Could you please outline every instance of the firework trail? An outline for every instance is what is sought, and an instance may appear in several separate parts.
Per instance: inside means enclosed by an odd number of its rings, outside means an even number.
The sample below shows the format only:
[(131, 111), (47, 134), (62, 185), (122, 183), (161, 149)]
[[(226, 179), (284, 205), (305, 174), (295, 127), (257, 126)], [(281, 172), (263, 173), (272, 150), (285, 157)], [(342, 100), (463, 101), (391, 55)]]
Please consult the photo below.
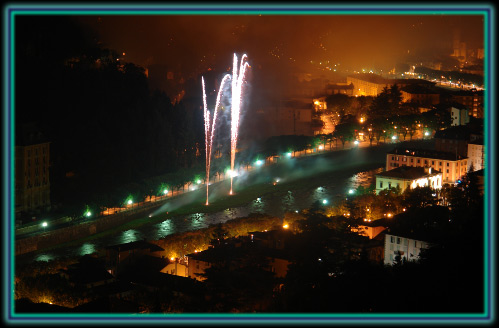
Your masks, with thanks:
[(232, 95), (231, 118), (231, 175), (230, 179), (231, 183), (230, 194), (234, 193), (233, 192), (233, 179), (234, 173), (235, 155), (237, 144), (240, 111), (242, 92), (242, 87), (246, 70), (250, 66), (245, 60), (247, 59), (247, 55), (245, 54), (241, 57), (240, 68), (237, 67), (238, 63), (238, 59), (236, 54), (234, 54), (233, 66), (232, 87)]
[(210, 129), (210, 112), (208, 111), (206, 99), (205, 84), (203, 76), (202, 79), (203, 99), (204, 111), (205, 137), (206, 163), (206, 205), (209, 205), (208, 197), (209, 195), (209, 177), (211, 161), (211, 156), (213, 140), (216, 124), (217, 112), (220, 102), (222, 95), (224, 85), (227, 80), (230, 79), (230, 75), (226, 74), (222, 80), (220, 86), (220, 88), (218, 92), (215, 106), (213, 110), (213, 114), (212, 123)]

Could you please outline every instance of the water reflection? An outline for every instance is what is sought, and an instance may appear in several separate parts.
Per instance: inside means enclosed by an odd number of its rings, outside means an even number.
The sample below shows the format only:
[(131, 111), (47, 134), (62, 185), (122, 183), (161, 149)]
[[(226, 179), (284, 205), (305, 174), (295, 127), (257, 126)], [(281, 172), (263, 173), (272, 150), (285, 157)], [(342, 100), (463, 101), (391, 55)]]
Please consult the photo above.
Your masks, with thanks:
[(282, 207), (283, 211), (288, 212), (294, 210), (295, 206), (295, 199), (293, 195), (292, 191), (288, 191), (286, 195), (283, 197), (282, 202)]
[(264, 213), (265, 207), (265, 203), (262, 197), (259, 197), (250, 203), (249, 207), (251, 212), (254, 213)]
[(165, 237), (173, 233), (174, 230), (172, 226), (173, 225), (171, 220), (169, 219), (168, 219), (156, 225), (157, 229), (156, 236), (157, 239), (160, 239)]
[(141, 237), (141, 233), (133, 229), (129, 229), (131, 230), (124, 231), (119, 239), (119, 244), (131, 243), (132, 242), (142, 239)]
[(35, 259), (35, 261), (39, 261), (41, 262), (43, 261), (48, 262), (55, 259), (55, 257), (49, 254), (42, 254), (38, 256)]
[(89, 254), (92, 254), (96, 252), (96, 249), (94, 244), (86, 243), (82, 245), (80, 249), (79, 255), (82, 256)]
[(197, 213), (190, 215), (189, 219), (191, 224), (191, 229), (193, 229), (194, 230), (203, 228), (205, 225), (204, 221), (205, 217), (205, 213)]
[(374, 181), (375, 183), (375, 175), (380, 173), (384, 171), (382, 167), (377, 169), (369, 171), (361, 172), (358, 173), (349, 178), (347, 186), (348, 190), (351, 189), (355, 190), (360, 186), (361, 186), (365, 188), (369, 187)]

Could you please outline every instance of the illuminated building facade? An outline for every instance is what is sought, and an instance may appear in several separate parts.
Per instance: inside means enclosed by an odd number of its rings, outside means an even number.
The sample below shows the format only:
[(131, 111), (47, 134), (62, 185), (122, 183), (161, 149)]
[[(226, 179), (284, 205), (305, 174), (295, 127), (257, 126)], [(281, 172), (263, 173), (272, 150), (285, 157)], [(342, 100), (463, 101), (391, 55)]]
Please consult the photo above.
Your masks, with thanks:
[(16, 137), (15, 156), (15, 212), (17, 217), (23, 213), (33, 214), (50, 209), (51, 204), (50, 197), (50, 178), (49, 174), (50, 158), (50, 143), (44, 137), (42, 133), (32, 126), (23, 126), (18, 129)]
[(473, 171), (476, 171), (481, 170), (485, 168), (484, 161), (484, 148), (483, 139), (481, 139), (469, 143), (468, 146), (468, 172), (473, 164)]
[(465, 90), (461, 90), (451, 94), (451, 101), (466, 106), (470, 110), (469, 115), (478, 118), (483, 118), (484, 114), (483, 110), (484, 96), (483, 98), (484, 92), (481, 90), (470, 90), (472, 91)]
[(431, 150), (397, 148), (392, 151), (387, 153), (386, 170), (387, 171), (404, 166), (415, 167), (419, 167), (423, 168), (428, 167), (432, 169), (432, 171), (439, 171), (442, 175), (442, 183), (454, 183), (467, 173), (467, 158), (453, 153)]
[(347, 84), (353, 84), (353, 96), (371, 96), (375, 97), (382, 92), (384, 88), (391, 88), (395, 83), (401, 88), (417, 85), (429, 87), (435, 85), (435, 83), (426, 80), (420, 79), (387, 79), (375, 74), (368, 73), (364, 74), (359, 74), (347, 76)]
[(420, 257), (420, 250), (430, 248), (431, 244), (425, 241), (394, 234), (385, 233), (384, 246), (384, 259), (383, 263), (387, 265), (393, 265), (395, 260), (398, 255), (401, 260), (410, 261), (418, 261)]
[(464, 107), (453, 107), (455, 106), (451, 107), (451, 121), (452, 119), (451, 126), (467, 125), (466, 124), (470, 122), (469, 121), (469, 112), (468, 108)]
[(435, 105), (440, 103), (440, 94), (434, 91), (429, 88), (418, 85), (414, 85), (410, 86), (407, 86), (401, 89), (402, 101), (405, 102), (411, 102), (419, 104), (425, 106)]
[(434, 189), (441, 189), (442, 185), (442, 173), (438, 171), (434, 170), (430, 167), (413, 167), (403, 166), (376, 175), (376, 192), (378, 195), (380, 191), (393, 188), (400, 188), (401, 192), (405, 191), (408, 188), (413, 189), (417, 187), (422, 187), (429, 186)]

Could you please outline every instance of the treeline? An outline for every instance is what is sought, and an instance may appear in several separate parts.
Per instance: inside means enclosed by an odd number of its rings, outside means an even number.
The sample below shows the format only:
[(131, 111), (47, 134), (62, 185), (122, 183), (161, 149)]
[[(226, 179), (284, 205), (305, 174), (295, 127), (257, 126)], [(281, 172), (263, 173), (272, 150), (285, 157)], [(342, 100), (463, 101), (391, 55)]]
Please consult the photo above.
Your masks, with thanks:
[(90, 36), (85, 35), (75, 23), (66, 17), (18, 17), (16, 21), (16, 125), (19, 131), (24, 124), (35, 122), (51, 144), (50, 165), (51, 198), (53, 204), (80, 211), (86, 203), (99, 203), (109, 205), (115, 197), (114, 189), (127, 189), (125, 185), (183, 169), (189, 169), (204, 163), (204, 134), (203, 111), (198, 109), (202, 101), (200, 92), (190, 92), (191, 98), (172, 105), (168, 95), (150, 89), (144, 69), (131, 63), (122, 63), (116, 51), (104, 49)]

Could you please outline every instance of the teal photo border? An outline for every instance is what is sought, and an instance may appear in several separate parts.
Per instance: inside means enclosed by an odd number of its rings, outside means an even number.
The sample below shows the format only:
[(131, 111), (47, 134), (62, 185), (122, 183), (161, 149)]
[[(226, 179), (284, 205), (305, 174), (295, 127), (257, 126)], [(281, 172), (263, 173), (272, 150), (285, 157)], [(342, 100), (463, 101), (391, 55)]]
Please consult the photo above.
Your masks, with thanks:
[[(250, 325), (263, 324), (291, 326), (296, 325), (409, 325), (430, 324), (458, 326), (463, 325), (491, 325), (495, 323), (495, 221), (495, 205), (491, 200), (495, 195), (495, 137), (495, 94), (490, 90), (495, 90), (495, 9), (493, 3), (478, 3), (474, 4), (399, 4), (370, 4), (366, 3), (289, 5), (279, 4), (205, 4), (198, 3), (174, 4), (85, 4), (81, 3), (25, 4), (5, 4), (3, 10), (4, 59), (3, 64), (3, 173), (3, 245), (4, 249), (3, 268), (3, 313), (4, 325), (82, 325), (97, 324), (124, 325), (215, 325)], [(484, 249), (484, 313), (450, 313), (392, 314), (388, 313), (376, 314), (354, 313), (350, 314), (332, 313), (301, 314), (297, 313), (249, 314), (75, 314), (15, 313), (13, 285), (15, 261), (14, 251), (15, 221), (14, 209), (15, 111), (15, 71), (15, 17), (27, 15), (483, 15), (484, 20), (485, 122), (484, 130), (486, 151), (485, 156)]]

